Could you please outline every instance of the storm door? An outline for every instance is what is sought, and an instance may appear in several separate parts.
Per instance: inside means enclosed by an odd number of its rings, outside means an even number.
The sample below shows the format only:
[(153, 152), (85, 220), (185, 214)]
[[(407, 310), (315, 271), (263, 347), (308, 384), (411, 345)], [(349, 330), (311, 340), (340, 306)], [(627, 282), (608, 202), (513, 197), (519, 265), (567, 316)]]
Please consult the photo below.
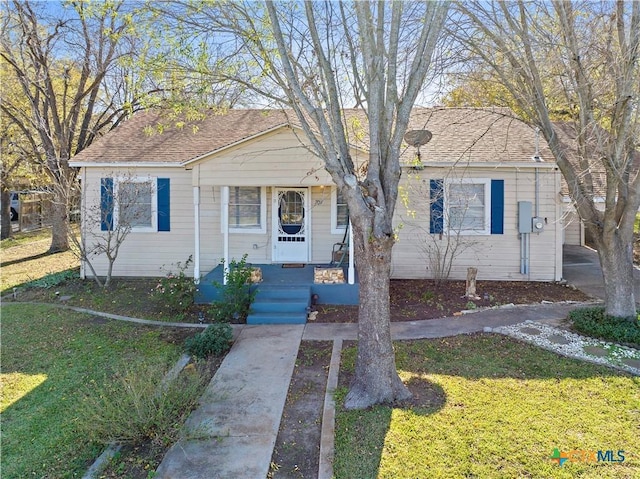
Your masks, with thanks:
[(309, 259), (308, 192), (308, 188), (274, 188), (272, 213), (273, 217), (273, 242), (274, 248), (273, 261), (279, 263), (293, 262), (298, 263), (306, 263)]

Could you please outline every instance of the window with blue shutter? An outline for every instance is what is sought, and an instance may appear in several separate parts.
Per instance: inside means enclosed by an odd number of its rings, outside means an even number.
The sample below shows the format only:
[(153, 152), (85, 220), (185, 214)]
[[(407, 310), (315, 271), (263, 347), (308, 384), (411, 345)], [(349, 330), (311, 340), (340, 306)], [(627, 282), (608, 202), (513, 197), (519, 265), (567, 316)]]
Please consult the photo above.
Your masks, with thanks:
[(445, 231), (452, 231), (462, 234), (504, 234), (504, 180), (498, 180), (465, 178), (457, 180), (430, 179), (430, 234), (440, 234)]
[[(170, 231), (170, 178), (159, 178), (155, 180), (155, 192), (150, 178), (136, 178), (121, 180), (110, 178), (101, 178), (101, 231), (113, 231), (115, 222), (123, 222), (131, 227), (133, 231)], [(155, 217), (150, 216), (155, 209), (156, 213)], [(116, 209), (116, 195), (119, 201)]]

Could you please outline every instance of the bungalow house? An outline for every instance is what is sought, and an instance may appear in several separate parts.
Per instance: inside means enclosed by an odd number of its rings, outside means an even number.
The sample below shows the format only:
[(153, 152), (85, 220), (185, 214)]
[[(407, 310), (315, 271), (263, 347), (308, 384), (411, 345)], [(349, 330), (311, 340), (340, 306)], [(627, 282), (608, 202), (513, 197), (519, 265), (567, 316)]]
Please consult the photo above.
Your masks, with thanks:
[[(71, 165), (81, 169), (83, 214), (82, 230), (87, 240), (103, 235), (134, 211), (131, 231), (123, 243), (113, 270), (113, 276), (161, 276), (171, 266), (192, 258), (188, 272), (199, 280), (203, 292), (214, 277), (222, 278), (220, 263), (247, 256), (248, 263), (261, 266), (264, 286), (271, 281), (295, 283), (315, 265), (328, 265), (336, 261), (344, 270), (344, 284), (329, 291), (327, 283), (311, 287), (320, 302), (357, 303), (357, 278), (348, 235), (348, 211), (319, 157), (315, 156), (290, 112), (275, 110), (232, 110), (223, 114), (211, 113), (200, 119), (178, 121), (164, 119), (156, 112), (139, 113), (71, 159)], [(562, 278), (562, 226), (561, 177), (546, 143), (531, 127), (497, 109), (414, 109), (408, 130), (429, 130), (433, 138), (421, 147), (407, 145), (401, 156), (402, 172), (396, 217), (397, 242), (393, 249), (393, 278), (466, 277), (467, 267), (478, 267), (478, 280), (517, 280), (554, 281)], [(366, 118), (361, 110), (345, 111), (354, 163), (366, 169), (367, 151)], [(98, 275), (105, 275), (109, 263), (103, 255), (91, 260)], [(135, 204), (128, 206), (116, 196), (135, 191)], [(101, 210), (98, 220), (88, 212)], [(89, 274), (84, 264), (81, 274)]]

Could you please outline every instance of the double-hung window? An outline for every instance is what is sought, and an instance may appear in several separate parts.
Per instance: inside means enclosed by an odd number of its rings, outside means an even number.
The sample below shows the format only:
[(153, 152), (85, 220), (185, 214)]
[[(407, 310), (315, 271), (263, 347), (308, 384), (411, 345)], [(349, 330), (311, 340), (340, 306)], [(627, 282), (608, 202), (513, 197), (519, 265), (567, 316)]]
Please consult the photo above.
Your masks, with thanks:
[(349, 222), (348, 208), (345, 197), (339, 192), (337, 187), (332, 188), (331, 203), (332, 233), (333, 234), (340, 234), (345, 232)]
[(229, 188), (229, 230), (233, 232), (258, 233), (264, 233), (266, 230), (265, 220), (266, 212), (266, 204), (265, 189), (261, 187), (247, 187), (233, 186)]
[(128, 179), (118, 181), (116, 185), (117, 188), (115, 202), (117, 210), (117, 220), (120, 225), (128, 225), (133, 230), (143, 231), (144, 230), (155, 231), (156, 227), (155, 223), (156, 197), (154, 185), (155, 182), (150, 179)]
[(490, 234), (490, 211), (488, 206), (490, 202), (490, 180), (467, 179), (463, 180), (446, 182), (445, 195), (445, 206), (446, 210), (445, 219), (447, 230), (468, 234)]

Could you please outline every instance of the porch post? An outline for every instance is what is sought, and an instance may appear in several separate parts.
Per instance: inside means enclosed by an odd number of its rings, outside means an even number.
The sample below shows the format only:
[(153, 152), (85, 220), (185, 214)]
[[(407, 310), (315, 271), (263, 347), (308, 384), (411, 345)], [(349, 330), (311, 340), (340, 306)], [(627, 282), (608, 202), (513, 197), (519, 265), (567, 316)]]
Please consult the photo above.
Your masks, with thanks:
[(223, 285), (227, 284), (227, 278), (229, 270), (229, 186), (222, 186), (222, 213), (221, 217), (223, 234), (223, 257), (224, 261), (223, 266)]
[(200, 188), (194, 185), (193, 190), (194, 219), (194, 280), (195, 284), (200, 284), (200, 207), (199, 209), (200, 201)]
[(354, 255), (353, 237), (351, 221), (349, 219), (348, 229), (349, 227), (349, 250), (348, 255), (349, 259), (348, 272), (348, 284), (354, 285), (355, 281)]

